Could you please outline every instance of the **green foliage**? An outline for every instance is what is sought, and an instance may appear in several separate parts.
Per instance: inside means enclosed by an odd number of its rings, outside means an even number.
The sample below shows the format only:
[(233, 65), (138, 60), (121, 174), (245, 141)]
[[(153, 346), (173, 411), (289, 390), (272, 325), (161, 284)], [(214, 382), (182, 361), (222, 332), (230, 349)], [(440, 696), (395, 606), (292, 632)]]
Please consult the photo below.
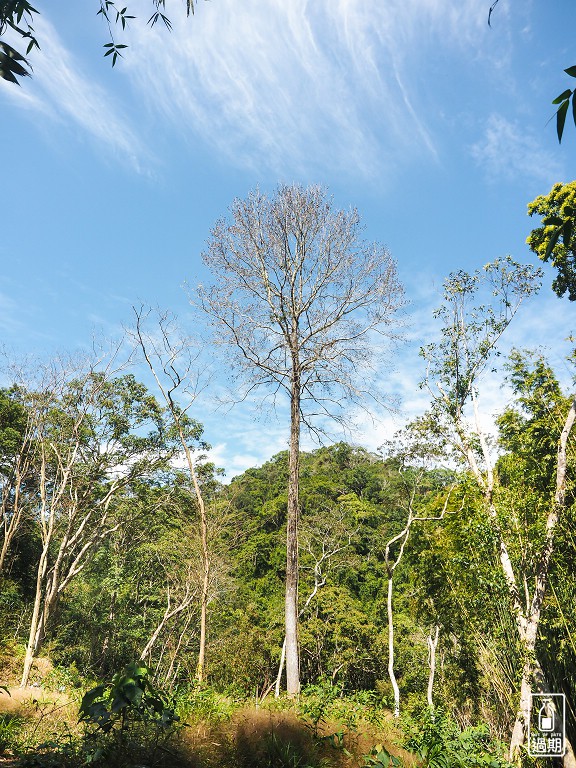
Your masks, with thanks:
[(401, 768), (402, 764), (401, 759), (396, 756), (394, 756), (382, 745), (379, 744), (374, 746), (370, 753), (364, 756), (364, 764), (365, 768)]
[(408, 724), (412, 731), (406, 746), (415, 752), (422, 762), (423, 768), (511, 768), (510, 764), (503, 758), (503, 745), (496, 743), (491, 739), (488, 728), (484, 725), (462, 729), (443, 710), (438, 710), (434, 713), (428, 711), (419, 721)]
[[(40, 12), (27, 0), (0, 0), (0, 36), (4, 34), (7, 30), (11, 30), (24, 41), (27, 41), (26, 56), (35, 48), (40, 48), (32, 24), (34, 16)], [(105, 20), (111, 42), (104, 44), (105, 56), (112, 55), (112, 65), (114, 66), (118, 57), (122, 55), (122, 51), (128, 47), (124, 44), (117, 43), (114, 38), (114, 27), (120, 27), (124, 32), (128, 22), (137, 18), (128, 13), (128, 6), (122, 7), (112, 0), (99, 0), (99, 9), (96, 14)], [(18, 78), (31, 75), (31, 66), (26, 57), (4, 41), (0, 39), (0, 78), (19, 85)], [(172, 25), (170, 19), (165, 13), (166, 0), (152, 0), (152, 14), (147, 22), (153, 27), (159, 20), (170, 30)], [(187, 16), (194, 12), (194, 0), (186, 0)]]
[(152, 684), (150, 669), (141, 663), (131, 663), (109, 680), (90, 690), (83, 696), (79, 710), (79, 721), (87, 726), (86, 741), (87, 763), (97, 763), (102, 760), (121, 760), (124, 753), (154, 752), (176, 731), (179, 718), (167, 694)]
[[(19, 737), (21, 733), (24, 719), (21, 715), (10, 713), (0, 714), (0, 754), (9, 750), (14, 751), (19, 743)], [(0, 688), (8, 693), (8, 689), (4, 686), (0, 686)]]
[(502, 481), (509, 484), (512, 474), (516, 473), (517, 480), (521, 479), (518, 473), (523, 475), (524, 485), (528, 482), (531, 488), (541, 493), (550, 493), (554, 491), (557, 448), (560, 431), (570, 404), (570, 399), (564, 396), (557, 379), (547, 362), (540, 356), (531, 357), (514, 349), (507, 364), (509, 382), (515, 394), (515, 400), (497, 419), (500, 443), (513, 461), (502, 462)]
[(23, 768), (77, 768), (86, 763), (79, 744), (71, 734), (67, 737), (50, 739), (21, 753), (18, 760), (18, 767)]
[(169, 729), (179, 719), (168, 702), (167, 696), (153, 685), (149, 668), (140, 663), (129, 663), (121, 672), (114, 675), (111, 680), (97, 686), (84, 694), (79, 711), (79, 720), (93, 726), (104, 733), (108, 733), (114, 729), (124, 730), (130, 721), (138, 721), (152, 723), (161, 730)]
[(0, 389), (0, 469), (4, 472), (10, 467), (13, 457), (19, 453), (23, 442), (27, 423), (27, 412), (22, 400), (22, 394), (16, 386), (10, 389)]
[(576, 266), (575, 257), (576, 235), (576, 181), (565, 184), (558, 183), (553, 186), (549, 194), (540, 196), (528, 204), (528, 213), (531, 217), (536, 214), (541, 217), (541, 225), (532, 230), (526, 241), (531, 250), (543, 261), (550, 261), (557, 273), (552, 285), (553, 289), (560, 298), (567, 292), (570, 301), (576, 300)]
[(318, 737), (320, 726), (326, 721), (327, 715), (331, 705), (340, 692), (338, 688), (325, 679), (320, 679), (316, 684), (307, 686), (303, 689), (300, 704), (300, 712), (309, 722), (314, 736)]
[(196, 684), (176, 692), (177, 709), (182, 720), (186, 718), (196, 721), (204, 721), (214, 723), (221, 723), (230, 719), (243, 703), (243, 699), (217, 691), (209, 685), (200, 685)]
[[(561, 142), (563, 136), (566, 118), (571, 100), (572, 102), (572, 116), (576, 125), (576, 89), (565, 89), (559, 96), (554, 99), (552, 103), (559, 106), (556, 113), (556, 122), (558, 141)], [(563, 71), (571, 77), (576, 77), (576, 66), (571, 66)]]
[(284, 740), (276, 732), (264, 735), (259, 752), (255, 761), (249, 764), (255, 768), (316, 768), (310, 762), (306, 755), (302, 754), (296, 745), (289, 741)]
[[(12, 30), (24, 40), (28, 40), (26, 55), (35, 47), (39, 48), (32, 25), (33, 15), (39, 12), (26, 0), (0, 0), (0, 37), (8, 30)], [(15, 49), (4, 41), (0, 39), (0, 78), (19, 85), (18, 78), (30, 75), (28, 70), (30, 66), (25, 57)]]
[(462, 270), (450, 275), (444, 285), (444, 302), (433, 315), (442, 322), (441, 341), (429, 344), (421, 348), (420, 353), (427, 362), (428, 370), (425, 386), (431, 391), (433, 398), (430, 426), (436, 425), (432, 433), (437, 433), (447, 418), (452, 425), (461, 421), (464, 407), (471, 397), (481, 375), (488, 367), (492, 358), (497, 355), (496, 344), (511, 321), (523, 300), (539, 290), (541, 272), (529, 265), (521, 265), (508, 256), (488, 264), (470, 275)]

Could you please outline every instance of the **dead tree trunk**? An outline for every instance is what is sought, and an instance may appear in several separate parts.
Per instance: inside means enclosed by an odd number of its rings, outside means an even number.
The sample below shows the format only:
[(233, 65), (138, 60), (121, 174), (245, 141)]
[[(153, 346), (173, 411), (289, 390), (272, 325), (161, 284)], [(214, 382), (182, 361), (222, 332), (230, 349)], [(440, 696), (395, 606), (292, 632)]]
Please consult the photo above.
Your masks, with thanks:
[(299, 507), (299, 463), (300, 441), (300, 396), (301, 388), (298, 362), (293, 351), (293, 373), (291, 399), (291, 421), (289, 463), (288, 505), (287, 518), (287, 547), (285, 600), (286, 678), (288, 696), (296, 696), (300, 690), (298, 632), (298, 529)]

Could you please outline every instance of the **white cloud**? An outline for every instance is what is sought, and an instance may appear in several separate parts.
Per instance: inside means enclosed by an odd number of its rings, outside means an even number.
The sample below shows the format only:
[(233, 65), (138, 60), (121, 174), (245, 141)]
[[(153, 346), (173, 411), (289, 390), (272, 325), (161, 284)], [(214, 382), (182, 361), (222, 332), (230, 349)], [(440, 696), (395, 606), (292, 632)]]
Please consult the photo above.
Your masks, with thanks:
[[(376, 179), (392, 178), (406, 162), (437, 162), (440, 137), (433, 131), (442, 108), (429, 98), (434, 86), (430, 64), (441, 46), (448, 76), (460, 60), (495, 57), (492, 63), (499, 68), (508, 55), (481, 44), (488, 32), (486, 9), (473, 0), (390, 0), (386, 4), (361, 0), (269, 0), (263, 5), (259, 0), (199, 2), (195, 17), (188, 19), (179, 7), (172, 13), (173, 30), (170, 34), (160, 23), (152, 29), (144, 23), (150, 14), (150, 0), (131, 0), (130, 11), (138, 17), (121, 36), (130, 47), (117, 69), (115, 82), (122, 83), (126, 73), (152, 114), (176, 128), (192, 143), (205, 142), (226, 160), (255, 172), (270, 170), (289, 181), (298, 176), (326, 171)], [(43, 49), (35, 55), (35, 74), (25, 93), (14, 88), (9, 95), (17, 104), (74, 124), (140, 169), (145, 151), (136, 133), (108, 91), (83, 76), (78, 60), (66, 49), (46, 17), (39, 17), (35, 27)], [(499, 15), (499, 33), (506, 34), (506, 11), (504, 3)]]
[[(434, 40), (460, 48), (486, 20), (473, 11), (474, 2), (453, 3), (451, 9), (437, 0), (417, 0), (380, 4), (354, 0), (315, 0), (268, 0), (265, 6), (256, 0), (239, 4), (229, 0), (199, 4), (195, 17), (187, 20), (175, 12), (171, 19), (175, 27), (170, 35), (158, 26), (152, 29), (139, 22), (132, 25), (131, 48), (123, 64), (153, 110), (158, 110), (193, 141), (203, 140), (239, 165), (293, 174), (325, 167), (367, 176), (397, 168), (399, 155), (435, 159), (435, 139), (416, 103), (427, 78), (426, 55)], [(146, 4), (142, 4), (139, 16), (145, 17)]]
[(549, 186), (563, 175), (562, 169), (552, 153), (544, 149), (534, 135), (514, 122), (508, 120), (500, 115), (492, 114), (486, 124), (483, 137), (469, 149), (473, 157), (489, 179), (495, 182), (503, 180), (513, 181), (519, 177), (535, 179)]

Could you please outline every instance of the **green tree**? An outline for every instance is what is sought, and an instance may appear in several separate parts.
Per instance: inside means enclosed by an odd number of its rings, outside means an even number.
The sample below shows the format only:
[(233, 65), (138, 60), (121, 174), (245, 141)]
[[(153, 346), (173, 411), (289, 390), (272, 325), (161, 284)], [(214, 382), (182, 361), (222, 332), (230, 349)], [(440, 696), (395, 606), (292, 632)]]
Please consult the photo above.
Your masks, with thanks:
[(16, 387), (0, 390), (0, 512), (1, 517), (0, 532), (1, 537), (0, 550), (0, 574), (5, 570), (11, 545), (20, 531), (26, 516), (26, 511), (30, 501), (30, 494), (36, 486), (32, 470), (32, 458), (33, 450), (30, 414), (23, 402), (22, 392)]
[[(551, 490), (543, 505), (536, 503), (532, 489), (524, 487), (520, 494), (527, 504), (533, 503), (532, 515), (539, 519), (541, 535), (537, 545), (532, 545), (528, 559), (515, 555), (516, 535), (512, 535), (510, 497), (501, 497), (497, 468), (491, 456), (487, 437), (480, 424), (477, 401), (480, 375), (489, 363), (495, 351), (496, 344), (523, 300), (538, 288), (533, 270), (509, 261), (486, 266), (484, 273), (491, 290), (490, 304), (475, 304), (482, 281), (479, 274), (473, 277), (459, 272), (445, 283), (445, 302), (437, 314), (444, 321), (443, 340), (421, 350), (428, 363), (427, 383), (433, 399), (431, 430), (464, 458), (484, 500), (484, 509), (498, 548), (500, 564), (507, 587), (510, 608), (515, 621), (522, 652), (522, 668), (519, 705), (510, 743), (510, 757), (518, 760), (520, 750), (525, 741), (530, 712), (530, 698), (535, 676), (535, 651), (558, 523), (566, 508), (568, 442), (576, 414), (576, 402), (566, 401), (559, 421), (554, 425), (553, 440), (556, 446), (552, 475), (547, 481)], [(542, 383), (544, 371), (539, 369), (533, 374), (519, 357), (513, 367), (512, 383), (518, 396), (518, 404), (530, 412), (534, 398), (547, 396), (540, 408), (549, 409), (558, 395), (556, 387)], [(534, 423), (523, 417), (521, 407), (513, 416), (505, 417), (503, 424), (509, 429), (509, 440), (515, 435), (529, 441)], [(471, 428), (467, 423), (465, 408), (469, 401), (472, 406), (475, 423)], [(524, 528), (521, 533), (525, 536), (530, 532)], [(514, 425), (520, 425), (520, 430), (513, 430)]]
[(174, 451), (160, 406), (147, 390), (130, 375), (114, 375), (112, 363), (98, 361), (78, 366), (54, 364), (47, 367), (40, 385), (26, 392), (25, 400), (33, 425), (34, 465), (39, 484), (32, 516), (41, 542), (41, 550), (36, 571), (36, 587), (21, 685), (26, 686), (34, 658), (42, 646), (47, 628), (66, 589), (85, 567), (88, 560), (103, 539), (122, 523), (113, 519), (113, 509), (120, 495), (127, 492), (132, 483), (162, 467)]
[(530, 217), (537, 213), (542, 219), (541, 226), (533, 229), (526, 241), (530, 248), (543, 261), (550, 261), (558, 273), (551, 286), (560, 298), (567, 292), (570, 301), (576, 300), (576, 181), (565, 184), (555, 184), (549, 194), (540, 196), (527, 205)]

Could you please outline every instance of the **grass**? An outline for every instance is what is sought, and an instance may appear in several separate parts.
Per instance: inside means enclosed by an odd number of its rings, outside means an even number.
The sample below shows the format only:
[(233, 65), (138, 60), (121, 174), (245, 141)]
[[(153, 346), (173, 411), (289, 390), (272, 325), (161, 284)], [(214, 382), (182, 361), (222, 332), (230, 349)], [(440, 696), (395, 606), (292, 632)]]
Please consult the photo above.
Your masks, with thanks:
[(22, 766), (45, 768), (79, 768), (91, 753), (95, 759), (94, 765), (123, 768), (240, 768), (353, 768), (363, 765), (363, 756), (378, 742), (385, 742), (395, 749), (391, 742), (393, 732), (388, 725), (380, 728), (363, 718), (360, 704), (342, 699), (334, 699), (327, 703), (320, 697), (302, 696), (299, 701), (269, 699), (256, 707), (237, 697), (219, 694), (208, 687), (195, 688), (177, 693), (178, 710), (183, 726), (170, 739), (151, 748), (152, 731), (136, 727), (121, 747), (106, 735), (102, 740), (107, 746), (101, 758), (94, 744), (87, 744), (82, 727), (78, 723), (78, 702), (58, 692), (37, 691), (37, 698), (10, 702), (11, 711), (0, 714), (0, 755), (20, 754)]
[[(270, 698), (255, 704), (254, 699), (249, 702), (234, 694), (224, 695), (207, 686), (192, 686), (173, 695), (180, 722), (169, 732), (161, 732), (154, 720), (125, 723), (118, 719), (109, 734), (92, 728), (92, 737), (78, 721), (78, 701), (61, 692), (36, 691), (36, 699), (12, 700), (0, 693), (0, 756), (19, 755), (22, 768), (79, 768), (90, 765), (102, 768), (360, 768), (399, 765), (403, 767), (443, 765), (448, 766), (505, 765), (497, 760), (497, 746), (469, 736), (447, 716), (436, 718), (432, 724), (407, 722), (405, 734), (398, 729), (391, 716), (374, 695), (363, 693), (344, 698), (336, 690), (328, 691), (319, 686), (304, 691), (298, 700)], [(438, 751), (444, 762), (429, 762), (431, 745)], [(412, 748), (419, 758), (402, 748), (412, 733)], [(482, 731), (482, 739), (489, 739)]]

